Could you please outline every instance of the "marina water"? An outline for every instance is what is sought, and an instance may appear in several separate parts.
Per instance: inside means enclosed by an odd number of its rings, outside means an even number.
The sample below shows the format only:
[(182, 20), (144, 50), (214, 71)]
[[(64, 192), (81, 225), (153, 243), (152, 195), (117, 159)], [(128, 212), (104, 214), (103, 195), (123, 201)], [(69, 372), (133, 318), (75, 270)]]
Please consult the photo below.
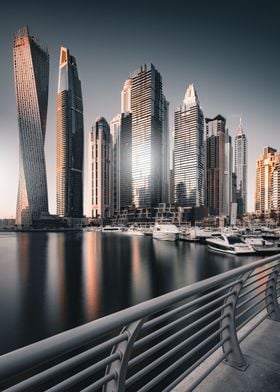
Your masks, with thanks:
[(1, 329), (0, 338), (0, 355), (26, 345), (112, 313), (228, 270), (261, 258), (260, 256), (239, 256), (219, 254), (208, 251), (207, 245), (196, 243), (160, 241), (146, 236), (127, 236), (122, 233), (74, 232), (49, 233), (45, 232), (31, 233), (26, 232), (10, 233), (1, 232), (0, 237), (0, 310)]

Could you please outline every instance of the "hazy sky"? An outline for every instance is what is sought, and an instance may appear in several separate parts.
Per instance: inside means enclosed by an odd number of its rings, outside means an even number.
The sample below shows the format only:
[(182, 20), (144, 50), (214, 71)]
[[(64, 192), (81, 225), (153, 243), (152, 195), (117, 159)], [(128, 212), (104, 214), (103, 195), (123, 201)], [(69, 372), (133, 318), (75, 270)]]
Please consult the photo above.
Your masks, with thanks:
[(146, 0), (136, 1), (75, 1), (59, 2), (15, 1), (1, 5), (0, 22), (0, 97), (0, 217), (15, 215), (18, 178), (18, 133), (13, 75), (12, 45), (14, 32), (24, 25), (29, 25), (30, 31), (48, 46), (50, 55), (50, 84), (48, 118), (46, 142), (46, 156), (50, 212), (55, 213), (55, 155), (56, 133), (56, 95), (58, 74), (59, 46), (66, 46), (76, 58), (83, 91), (84, 107), (85, 141), (95, 117), (102, 115), (109, 121), (120, 109), (120, 91), (129, 74), (142, 64), (153, 62), (162, 75), (164, 92), (170, 103), (170, 126), (172, 130), (175, 108), (181, 104), (188, 84), (194, 82), (205, 117), (221, 114), (226, 117), (230, 134), (234, 137), (241, 116), (249, 144), (249, 195), (248, 208), (254, 210), (255, 172), (255, 163), (264, 146), (269, 145), (280, 150), (279, 122), (280, 96), (280, 47), (279, 43), (280, 29), (280, 1), (267, 0), (262, 3), (246, 0), (231, 1)]

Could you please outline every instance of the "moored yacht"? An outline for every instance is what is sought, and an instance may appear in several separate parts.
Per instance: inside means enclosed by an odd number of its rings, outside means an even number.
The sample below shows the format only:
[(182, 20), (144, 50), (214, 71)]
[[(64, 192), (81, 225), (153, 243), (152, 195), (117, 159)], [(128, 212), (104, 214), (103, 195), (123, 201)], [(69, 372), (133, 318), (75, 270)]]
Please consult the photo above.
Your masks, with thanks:
[(249, 244), (244, 241), (240, 236), (234, 235), (228, 235), (224, 233), (221, 233), (220, 235), (206, 240), (208, 244), (208, 248), (211, 250), (218, 252), (239, 255), (247, 254), (251, 254), (255, 253), (255, 251), (253, 247)]
[(153, 238), (160, 240), (172, 241), (176, 241), (179, 237), (179, 233), (180, 233), (179, 229), (174, 224), (168, 223), (156, 223), (154, 227), (153, 234)]
[(140, 228), (132, 226), (130, 227), (126, 230), (123, 231), (123, 234), (135, 236), (144, 236), (144, 232), (140, 230)]
[(102, 228), (102, 232), (122, 232), (122, 228), (117, 226), (113, 226), (107, 225), (103, 227)]

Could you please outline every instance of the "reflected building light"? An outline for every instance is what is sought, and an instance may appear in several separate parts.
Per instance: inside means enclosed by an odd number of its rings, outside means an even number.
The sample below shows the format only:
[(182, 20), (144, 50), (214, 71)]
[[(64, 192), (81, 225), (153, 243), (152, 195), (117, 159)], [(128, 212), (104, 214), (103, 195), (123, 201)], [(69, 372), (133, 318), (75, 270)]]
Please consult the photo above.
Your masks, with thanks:
[(100, 314), (100, 290), (99, 283), (101, 280), (101, 270), (99, 265), (100, 255), (100, 238), (97, 238), (96, 233), (86, 233), (86, 251), (85, 253), (86, 257), (83, 261), (83, 270), (84, 292), (85, 301), (84, 302), (86, 316), (88, 321), (94, 320), (98, 318)]
[(151, 288), (149, 285), (150, 280), (146, 269), (145, 264), (142, 259), (140, 253), (141, 239), (136, 237), (131, 237), (132, 245), (132, 285), (131, 283), (132, 291), (132, 303), (136, 304), (144, 301), (151, 298)]

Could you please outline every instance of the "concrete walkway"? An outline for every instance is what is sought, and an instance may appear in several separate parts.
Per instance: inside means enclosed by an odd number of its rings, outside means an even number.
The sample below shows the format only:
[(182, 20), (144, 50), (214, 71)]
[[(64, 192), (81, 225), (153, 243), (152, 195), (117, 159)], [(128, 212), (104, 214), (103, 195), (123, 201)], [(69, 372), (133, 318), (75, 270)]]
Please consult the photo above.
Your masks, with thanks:
[[(269, 319), (265, 319), (241, 344), (241, 349), (247, 363), (249, 365), (246, 371), (240, 371), (222, 363), (199, 385), (195, 389), (196, 392), (280, 392), (280, 322), (273, 321)], [(200, 366), (186, 379), (181, 382), (177, 387), (173, 389), (173, 392), (185, 392), (199, 375), (203, 373), (211, 363), (221, 355), (221, 350), (219, 350)]]

